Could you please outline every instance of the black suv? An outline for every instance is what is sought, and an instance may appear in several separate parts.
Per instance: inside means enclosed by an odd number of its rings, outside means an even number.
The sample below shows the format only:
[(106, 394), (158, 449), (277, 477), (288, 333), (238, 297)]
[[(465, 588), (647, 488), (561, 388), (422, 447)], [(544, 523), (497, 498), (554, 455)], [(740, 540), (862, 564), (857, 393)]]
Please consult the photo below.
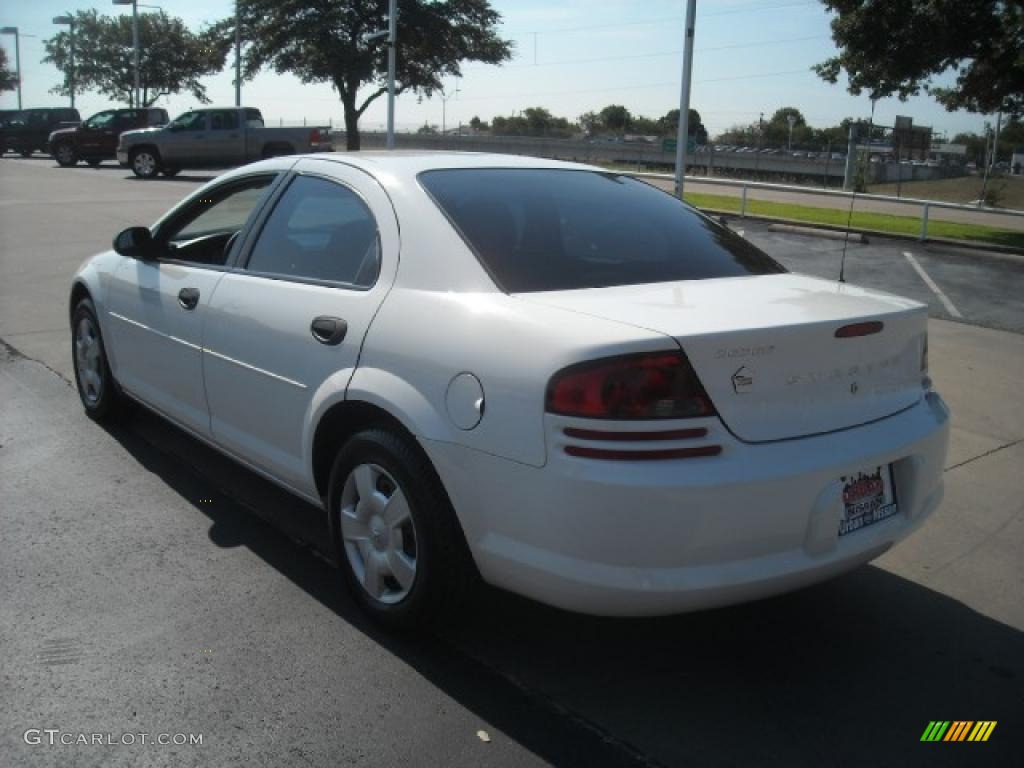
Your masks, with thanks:
[(35, 151), (43, 151), (47, 149), (49, 136), (55, 129), (80, 123), (81, 118), (77, 109), (67, 108), (40, 108), (22, 110), (6, 117), (0, 130), (0, 150), (18, 152), (24, 157), (28, 157)]
[(115, 159), (120, 134), (125, 131), (161, 126), (170, 122), (166, 109), (151, 107), (147, 108), (106, 110), (95, 114), (77, 126), (54, 131), (49, 135), (48, 151), (60, 165), (65, 167), (74, 166), (80, 159), (91, 165), (98, 165), (105, 159)]

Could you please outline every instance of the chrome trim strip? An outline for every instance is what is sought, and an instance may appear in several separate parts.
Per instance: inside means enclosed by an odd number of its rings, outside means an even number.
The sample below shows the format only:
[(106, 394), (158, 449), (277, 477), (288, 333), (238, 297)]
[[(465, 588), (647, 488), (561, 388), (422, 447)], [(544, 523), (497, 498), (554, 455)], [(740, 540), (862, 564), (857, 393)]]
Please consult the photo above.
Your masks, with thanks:
[(307, 389), (307, 385), (244, 362), (238, 360), (225, 355), (208, 348), (203, 348), (203, 351), (213, 356), (246, 369), (288, 384), (303, 390)]
[(175, 336), (164, 333), (144, 324), (108, 310), (109, 315), (115, 318), (144, 330), (148, 331), (163, 338), (173, 341), (188, 347), (197, 351), (202, 351), (202, 347)]

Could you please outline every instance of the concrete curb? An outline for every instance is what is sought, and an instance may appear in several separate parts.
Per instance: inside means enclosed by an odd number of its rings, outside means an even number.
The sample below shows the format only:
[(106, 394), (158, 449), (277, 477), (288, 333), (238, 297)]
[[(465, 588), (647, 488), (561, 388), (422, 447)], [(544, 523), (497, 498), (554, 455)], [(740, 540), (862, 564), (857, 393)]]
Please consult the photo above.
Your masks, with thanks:
[(846, 240), (848, 237), (850, 242), (862, 244), (868, 244), (868, 239), (863, 232), (852, 230), (848, 232), (817, 227), (778, 223), (772, 223), (767, 227), (771, 231), (777, 231), (808, 236), (814, 236), (837, 240)]

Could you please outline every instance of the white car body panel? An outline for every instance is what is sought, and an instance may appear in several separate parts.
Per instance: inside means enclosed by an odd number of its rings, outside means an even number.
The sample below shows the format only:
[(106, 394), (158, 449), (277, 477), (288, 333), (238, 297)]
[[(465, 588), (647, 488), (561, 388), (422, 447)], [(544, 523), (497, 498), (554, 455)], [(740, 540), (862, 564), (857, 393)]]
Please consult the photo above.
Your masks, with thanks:
[[(137, 359), (165, 367), (180, 350), (158, 361), (143, 346), (141, 329), (117, 327), (118, 292), (132, 292), (131, 275), (145, 265), (109, 252), (91, 259), (75, 276), (96, 302), (114, 375), (129, 394), (165, 414), (216, 447), (307, 499), (320, 499), (313, 436), (323, 416), (339, 403), (366, 402), (391, 414), (420, 443), (444, 483), (481, 574), (492, 584), (568, 609), (613, 615), (651, 615), (750, 599), (820, 580), (872, 559), (921, 524), (940, 502), (950, 418), (939, 396), (922, 384), (921, 356), (926, 316), (921, 304), (872, 291), (794, 275), (772, 275), (528, 294), (504, 294), (416, 178), (433, 168), (593, 168), (532, 158), (461, 154), (394, 152), (275, 159), (230, 172), (210, 185), (256, 170), (310, 169), (353, 186), (365, 199), (378, 222), (382, 246), (382, 272), (371, 290), (360, 293), (228, 271), (206, 270), (213, 310), (199, 314), (201, 328), (182, 331), (190, 364), (199, 359), (207, 414), (205, 432), (195, 392), (160, 391), (159, 381), (136, 374)], [(722, 417), (615, 423), (546, 414), (545, 392), (553, 373), (575, 363), (622, 354), (677, 351), (683, 348)], [(714, 444), (720, 455), (656, 461), (605, 461), (568, 455), (566, 428), (630, 432), (706, 428), (699, 441), (664, 442), (665, 447)], [(840, 539), (842, 474), (879, 464), (892, 464), (899, 513)], [(309, 322), (316, 314), (344, 317), (350, 334), (339, 348), (325, 347), (310, 337)], [(839, 324), (881, 320), (889, 334), (835, 340)], [(481, 402), (450, 403), (452, 381), (467, 373), (480, 384)], [(737, 393), (730, 379), (738, 366), (756, 358), (758, 392)], [(154, 330), (174, 337), (174, 321), (152, 316)], [(480, 423), (464, 429), (459, 421), (477, 405)], [(796, 374), (822, 371), (808, 382), (784, 384)], [(631, 438), (615, 447), (650, 447)], [(749, 352), (775, 344), (773, 355)], [(884, 373), (875, 361), (894, 358)]]

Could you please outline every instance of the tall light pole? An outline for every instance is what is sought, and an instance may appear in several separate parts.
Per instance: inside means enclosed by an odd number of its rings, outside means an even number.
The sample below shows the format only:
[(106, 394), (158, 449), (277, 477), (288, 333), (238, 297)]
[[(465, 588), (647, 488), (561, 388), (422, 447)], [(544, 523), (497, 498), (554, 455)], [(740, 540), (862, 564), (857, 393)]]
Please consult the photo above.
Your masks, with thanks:
[(20, 65), (20, 54), (19, 31), (17, 27), (4, 27), (0, 29), (0, 34), (13, 35), (15, 39), (15, 56), (17, 76), (17, 85), (18, 109), (22, 110), (22, 90), (21, 85), (22, 75)]
[(64, 14), (66, 15), (54, 17), (51, 22), (57, 25), (65, 25), (69, 26), (70, 43), (70, 64), (69, 79), (70, 101), (70, 106), (73, 110), (75, 106), (75, 22), (74, 17), (69, 14)]
[(796, 116), (794, 114), (790, 114), (786, 117), (788, 125), (788, 141), (787, 145), (788, 151), (792, 151), (792, 134), (793, 128), (797, 120)]
[(235, 0), (235, 107), (241, 107), (241, 28), (239, 0)]
[(388, 102), (387, 125), (387, 149), (393, 150), (395, 145), (394, 128), (394, 112), (396, 65), (397, 19), (397, 0), (389, 0), (388, 29)]
[(447, 101), (456, 96), (461, 91), (457, 82), (454, 91), (449, 94), (445, 93), (444, 89), (441, 89), (442, 111), (442, 137), (446, 136), (446, 107)]
[(688, 147), (689, 121), (689, 109), (692, 73), (695, 25), (696, 0), (688, 0), (685, 21), (685, 32), (679, 119), (678, 124), (676, 154), (675, 194), (682, 199), (684, 188), (685, 164), (685, 155)]
[(113, 5), (132, 5), (132, 11), (133, 60), (134, 78), (134, 83), (131, 107), (138, 107), (140, 84), (140, 65), (139, 60), (140, 56), (138, 26), (138, 11), (137, 0), (112, 0)]

